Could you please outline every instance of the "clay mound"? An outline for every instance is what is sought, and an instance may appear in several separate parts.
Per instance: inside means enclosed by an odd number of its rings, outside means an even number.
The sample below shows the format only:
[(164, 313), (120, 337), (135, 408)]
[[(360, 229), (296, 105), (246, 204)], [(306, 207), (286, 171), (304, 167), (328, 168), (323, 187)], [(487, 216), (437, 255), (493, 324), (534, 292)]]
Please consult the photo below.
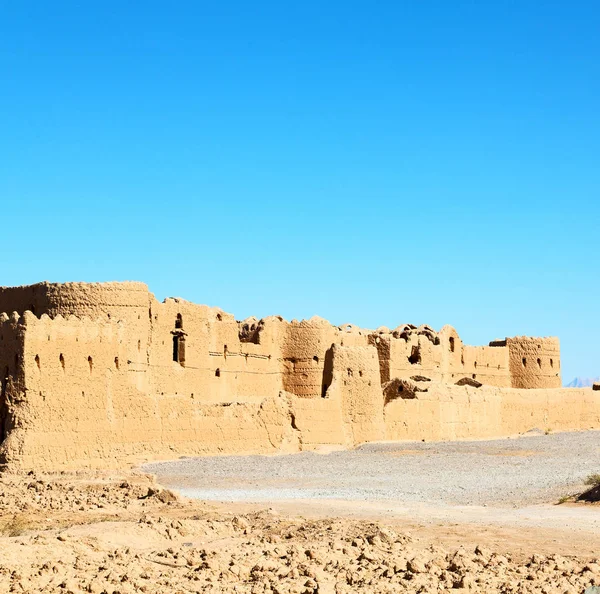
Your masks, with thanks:
[(409, 324), (401, 324), (392, 332), (392, 336), (395, 338), (403, 339), (407, 342), (411, 333), (416, 330), (416, 326)]
[(412, 334), (424, 336), (428, 339), (435, 345), (441, 344), (438, 333), (429, 326), (425, 324), (418, 327), (412, 324), (401, 324), (392, 333), (393, 337), (407, 341)]
[(600, 502), (600, 484), (598, 484), (589, 489), (577, 497), (577, 501), (594, 502)]
[(254, 317), (250, 317), (240, 322), (238, 322), (239, 330), (238, 334), (240, 342), (260, 344), (259, 335), (264, 325), (264, 322)]
[(388, 382), (384, 383), (382, 387), (384, 396), (384, 405), (398, 398), (405, 399), (413, 399), (417, 398), (417, 393), (422, 392), (427, 392), (428, 390), (427, 382), (432, 381), (422, 376), (413, 376), (416, 377), (422, 378), (422, 381), (412, 381), (414, 379), (394, 378)]
[(471, 386), (477, 388), (481, 387), (483, 384), (480, 382), (474, 379), (467, 377), (463, 378), (462, 378), (455, 383), (455, 385), (460, 386)]

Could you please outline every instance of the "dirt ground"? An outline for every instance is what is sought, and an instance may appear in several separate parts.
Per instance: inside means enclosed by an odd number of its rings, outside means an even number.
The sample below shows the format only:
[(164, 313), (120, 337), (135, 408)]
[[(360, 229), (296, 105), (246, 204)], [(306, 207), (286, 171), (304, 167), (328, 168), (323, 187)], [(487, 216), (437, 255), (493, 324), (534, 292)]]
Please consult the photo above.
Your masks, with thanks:
[[(122, 593), (257, 592), (287, 593), (414, 592), (500, 592), (583, 593), (589, 586), (600, 585), (600, 536), (597, 530), (531, 529), (500, 524), (485, 526), (480, 523), (436, 521), (382, 514), (371, 508), (344, 508), (333, 502), (316, 505), (310, 502), (279, 503), (275, 509), (264, 504), (212, 503), (184, 499), (156, 484), (152, 476), (140, 473), (83, 473), (42, 475), (2, 475), (0, 484), (0, 592)], [(600, 510), (594, 505), (564, 504), (555, 508), (595, 514)]]

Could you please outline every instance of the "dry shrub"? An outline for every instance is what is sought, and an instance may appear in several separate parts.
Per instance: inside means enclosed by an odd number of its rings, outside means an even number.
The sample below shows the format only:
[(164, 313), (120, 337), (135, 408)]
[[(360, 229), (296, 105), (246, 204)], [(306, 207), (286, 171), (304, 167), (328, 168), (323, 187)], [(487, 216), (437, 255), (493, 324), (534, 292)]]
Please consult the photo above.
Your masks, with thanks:
[(591, 486), (596, 486), (600, 485), (600, 474), (596, 473), (588, 476), (585, 481), (585, 484)]
[(14, 537), (19, 536), (24, 533), (27, 529), (31, 528), (33, 524), (32, 520), (25, 514), (21, 513), (19, 514), (14, 514), (12, 517), (4, 519), (0, 524), (0, 532), (3, 536)]

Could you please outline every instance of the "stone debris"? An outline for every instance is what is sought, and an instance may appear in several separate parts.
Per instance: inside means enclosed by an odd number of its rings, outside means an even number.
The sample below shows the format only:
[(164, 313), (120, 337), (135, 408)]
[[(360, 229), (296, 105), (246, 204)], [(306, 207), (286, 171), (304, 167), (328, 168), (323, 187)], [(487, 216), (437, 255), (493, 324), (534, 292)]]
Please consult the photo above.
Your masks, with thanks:
[(146, 474), (127, 479), (98, 475), (76, 480), (68, 476), (11, 476), (0, 479), (0, 551), (0, 592), (40, 592), (68, 594), (199, 593), (209, 592), (331, 594), (417, 592), (422, 594), (455, 592), (577, 594), (596, 591), (600, 584), (600, 559), (535, 554), (517, 559), (482, 545), (452, 549), (427, 544), (378, 522), (334, 518), (314, 520), (281, 516), (269, 510), (237, 515), (213, 512), (201, 503), (155, 496), (164, 493)]

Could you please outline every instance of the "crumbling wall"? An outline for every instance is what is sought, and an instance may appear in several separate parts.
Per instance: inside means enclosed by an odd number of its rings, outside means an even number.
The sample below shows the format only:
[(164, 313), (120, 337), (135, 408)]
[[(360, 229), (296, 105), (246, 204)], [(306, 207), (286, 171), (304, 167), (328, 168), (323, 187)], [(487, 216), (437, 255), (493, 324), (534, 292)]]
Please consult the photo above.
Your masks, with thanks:
[(430, 440), (446, 440), (470, 438), (492, 438), (519, 434), (534, 429), (542, 431), (561, 431), (600, 428), (600, 394), (589, 389), (518, 389), (483, 386), (477, 388), (469, 386), (462, 387), (439, 383), (433, 383), (426, 392), (417, 392), (412, 397), (394, 399), (385, 406), (384, 413), (387, 440), (421, 439)]
[(383, 440), (385, 433), (383, 418), (383, 406), (382, 391), (379, 382), (379, 367), (376, 348), (369, 346), (350, 347), (333, 344), (332, 351), (333, 381), (326, 393), (326, 398), (334, 398), (340, 401), (343, 429), (346, 443), (353, 444)]
[(501, 387), (508, 387), (512, 384), (508, 362), (508, 351), (506, 348), (485, 346), (471, 346), (465, 345), (463, 347), (460, 367), (453, 370), (454, 375), (452, 384), (464, 377), (469, 377), (487, 385)]
[(294, 320), (288, 324), (283, 340), (282, 351), (282, 382), (284, 390), (302, 398), (320, 398), (326, 388), (324, 384), (324, 374), (326, 353), (336, 339), (339, 331), (324, 319), (315, 316), (308, 320), (299, 321)]
[[(9, 316), (3, 312), (0, 316), (0, 442), (13, 449), (17, 449), (17, 435), (26, 425), (27, 419), (22, 416), (25, 410), (26, 386), (23, 368), (23, 348), (24, 334), (19, 314), (15, 312)], [(0, 462), (2, 462), (2, 452), (0, 452)]]
[(446, 325), (439, 333), (426, 326), (403, 325), (393, 330), (382, 327), (373, 332), (348, 324), (337, 327), (320, 318), (288, 322), (277, 316), (239, 321), (222, 310), (172, 298), (159, 304), (142, 283), (57, 284), (41, 283), (30, 287), (0, 288), (0, 305), (18, 313), (0, 315), (0, 443), (0, 462), (25, 468), (42, 468), (123, 465), (146, 459), (210, 453), (268, 453), (337, 447), (384, 439), (444, 439), (498, 436), (517, 433), (536, 427), (546, 430), (581, 429), (600, 426), (600, 391), (551, 389), (560, 384), (560, 353), (557, 339), (516, 338), (493, 342), (487, 347), (464, 346), (455, 329)]
[(133, 324), (148, 315), (149, 292), (146, 284), (139, 282), (77, 283), (53, 283), (43, 282), (32, 285), (17, 287), (0, 287), (0, 311), (5, 312), (16, 311), (21, 314), (25, 311), (30, 311), (38, 317), (45, 313), (51, 317), (73, 315), (95, 318), (107, 316)]
[(387, 440), (447, 440), (474, 437), (482, 438), (502, 436), (500, 421), (501, 399), (499, 388), (487, 387), (475, 388), (468, 386), (459, 387), (432, 381), (426, 392), (419, 391), (406, 398), (397, 398), (392, 400), (385, 406), (384, 413)]
[(336, 392), (331, 392), (326, 398), (309, 398), (299, 397), (288, 393), (292, 426), (296, 433), (298, 450), (316, 450), (324, 448), (351, 447), (350, 438), (344, 430), (341, 402), (341, 395)]
[(201, 306), (179, 299), (168, 299), (163, 303), (151, 302), (152, 322), (147, 364), (143, 359), (135, 364), (150, 369), (152, 381), (149, 390), (156, 395), (185, 395), (203, 402), (220, 403), (241, 401), (261, 402), (264, 398), (277, 396), (282, 389), (281, 344), (287, 323), (276, 316), (263, 321), (255, 338), (257, 342), (249, 342), (241, 338), (240, 324), (233, 316), (217, 308)]
[(130, 365), (127, 360), (126, 324), (103, 318), (96, 320), (75, 317), (51, 319), (45, 315), (38, 319), (27, 311), (22, 317), (15, 317), (10, 326), (15, 336), (23, 336), (21, 367), (23, 389), (19, 399), (10, 400), (11, 417), (19, 421), (1, 447), (2, 463), (25, 468), (48, 468), (78, 466), (111, 466), (137, 462), (150, 458), (171, 457), (181, 454), (224, 453), (268, 453), (297, 447), (287, 401), (280, 397), (265, 398), (259, 402), (230, 402), (215, 404), (204, 402), (186, 393), (157, 393), (147, 388), (154, 383), (148, 377), (150, 367)]

